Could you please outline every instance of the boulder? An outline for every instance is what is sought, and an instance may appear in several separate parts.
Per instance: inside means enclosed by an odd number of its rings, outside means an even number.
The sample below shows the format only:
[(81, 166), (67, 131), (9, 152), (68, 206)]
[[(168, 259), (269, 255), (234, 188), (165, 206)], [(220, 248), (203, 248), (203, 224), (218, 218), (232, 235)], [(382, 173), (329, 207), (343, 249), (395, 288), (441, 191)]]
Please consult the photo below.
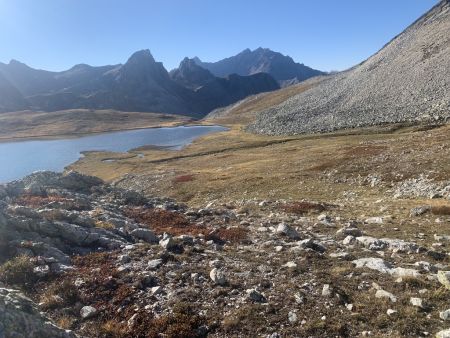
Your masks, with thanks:
[(85, 319), (89, 319), (97, 315), (98, 312), (96, 308), (91, 306), (85, 306), (81, 308), (80, 313), (81, 318)]
[(51, 223), (47, 222), (43, 222), (39, 224), (40, 232), (53, 237), (59, 237), (67, 241), (76, 245), (83, 246), (88, 246), (99, 240), (100, 234), (91, 232), (87, 229), (77, 225), (61, 222), (57, 222)]
[(149, 261), (148, 264), (149, 269), (153, 270), (159, 268), (163, 263), (163, 259), (159, 259), (161, 258), (158, 259), (154, 259)]
[(19, 292), (15, 290), (0, 288), (0, 337), (13, 337), (22, 338), (31, 337), (66, 338), (75, 338), (76, 336), (72, 332), (61, 329), (50, 323), (48, 319), (41, 314), (37, 308), (36, 304)]
[(345, 227), (340, 229), (336, 232), (336, 236), (340, 239), (343, 239), (347, 237), (348, 236), (359, 237), (363, 235), (363, 231), (356, 227)]
[(277, 228), (276, 231), (276, 233), (286, 236), (291, 239), (297, 240), (295, 239), (300, 239), (300, 236), (298, 232), (293, 228), (287, 224), (285, 223), (280, 223)]
[(385, 249), (388, 245), (387, 243), (383, 241), (373, 237), (367, 236), (361, 236), (356, 238), (356, 242), (371, 250), (378, 251), (376, 250), (381, 250)]
[(418, 270), (405, 268), (399, 267), (397, 267), (392, 269), (388, 272), (394, 277), (401, 277), (399, 278), (406, 277), (412, 277), (417, 278), (421, 276), (421, 275)]
[(410, 300), (410, 304), (416, 307), (420, 308), (424, 308), (425, 306), (423, 300), (420, 298), (415, 297), (411, 297)]
[(450, 271), (438, 271), (437, 276), (438, 280), (445, 288), (450, 290)]
[(450, 338), (450, 329), (446, 329), (446, 330), (439, 331), (436, 335), (436, 338)]
[(439, 313), (439, 317), (443, 320), (450, 320), (450, 309), (448, 309)]
[(395, 296), (391, 293), (387, 291), (380, 289), (381, 290), (377, 290), (375, 296), (377, 298), (386, 298), (390, 300), (392, 302), (397, 302), (397, 297)]
[(159, 245), (165, 249), (168, 250), (170, 250), (176, 247), (176, 243), (174, 239), (170, 236), (164, 236), (166, 237), (159, 241)]
[(311, 249), (318, 252), (322, 253), (326, 251), (326, 248), (322, 245), (313, 241), (314, 240), (310, 238), (298, 242), (298, 246), (304, 249)]
[(134, 238), (142, 240), (148, 243), (158, 243), (158, 239), (156, 235), (150, 230), (148, 229), (139, 228), (132, 231), (131, 234)]
[(381, 217), (370, 217), (365, 220), (365, 223), (370, 224), (382, 224), (383, 222), (383, 218)]
[(420, 216), (426, 213), (431, 211), (431, 206), (429, 205), (423, 205), (425, 206), (421, 206), (413, 208), (412, 208), (410, 212), (410, 216)]
[(389, 273), (391, 270), (392, 266), (387, 262), (380, 258), (363, 258), (352, 261), (356, 268), (364, 268), (364, 267), (381, 272), (382, 273)]
[(255, 302), (262, 303), (266, 302), (266, 299), (264, 295), (255, 289), (247, 289), (246, 292), (249, 299)]
[(227, 281), (224, 273), (220, 270), (216, 268), (213, 268), (210, 272), (210, 277), (213, 282), (218, 285), (226, 285)]

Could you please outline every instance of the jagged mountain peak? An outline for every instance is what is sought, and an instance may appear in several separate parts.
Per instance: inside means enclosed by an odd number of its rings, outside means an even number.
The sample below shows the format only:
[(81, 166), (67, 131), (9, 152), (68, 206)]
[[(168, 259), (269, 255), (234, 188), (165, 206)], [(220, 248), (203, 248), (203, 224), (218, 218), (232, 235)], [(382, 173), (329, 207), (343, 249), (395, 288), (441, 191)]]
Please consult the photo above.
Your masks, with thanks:
[(149, 49), (144, 49), (134, 53), (131, 55), (126, 63), (128, 64), (135, 63), (146, 63), (144, 62), (150, 63), (154, 63), (156, 62), (154, 58)]
[(244, 76), (260, 73), (268, 73), (274, 78), (283, 86), (287, 83), (292, 84), (305, 80), (311, 77), (324, 74), (323, 72), (313, 69), (295, 61), (290, 57), (274, 51), (268, 48), (259, 47), (254, 50), (246, 49), (234, 56), (215, 62), (203, 62), (198, 58), (194, 58), (194, 61), (203, 68), (207, 69), (216, 76), (225, 77), (233, 73)]
[(170, 76), (173, 80), (187, 88), (196, 89), (210, 81), (215, 79), (214, 75), (210, 72), (197, 64), (194, 59), (192, 59), (185, 57), (181, 62), (178, 68), (171, 71)]
[(11, 59), (7, 65), (5, 65), (11, 69), (20, 70), (28, 70), (32, 69), (32, 68), (28, 66), (28, 65), (15, 59)]

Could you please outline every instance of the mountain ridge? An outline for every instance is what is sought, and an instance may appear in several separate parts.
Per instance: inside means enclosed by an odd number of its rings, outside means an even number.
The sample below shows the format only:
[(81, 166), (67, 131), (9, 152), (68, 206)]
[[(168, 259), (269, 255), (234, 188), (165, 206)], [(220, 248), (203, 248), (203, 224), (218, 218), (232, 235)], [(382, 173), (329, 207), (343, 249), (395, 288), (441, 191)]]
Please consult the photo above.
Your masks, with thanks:
[[(21, 62), (13, 60), (8, 64), (0, 63), (0, 73), (4, 90), (0, 92), (0, 111), (9, 111), (29, 109), (33, 110), (54, 111), (70, 109), (113, 109), (125, 111), (154, 112), (187, 115), (194, 117), (201, 117), (205, 115), (211, 110), (233, 102), (229, 100), (238, 100), (250, 95), (264, 91), (279, 89), (278, 85), (274, 82), (269, 84), (270, 80), (266, 77), (255, 77), (250, 80), (243, 77), (234, 80), (233, 85), (226, 84), (227, 80), (219, 80), (207, 71), (199, 67), (191, 61), (184, 60), (197, 68), (190, 71), (190, 75), (200, 72), (207, 74), (206, 81), (196, 84), (194, 78), (190, 79), (186, 78), (184, 82), (172, 77), (161, 62), (157, 62), (149, 50), (145, 49), (132, 54), (124, 64), (102, 66), (96, 67), (84, 64), (78, 64), (65, 71), (59, 72), (54, 72), (32, 68)], [(222, 83), (215, 92), (211, 84), (214, 80)], [(199, 86), (204, 85), (207, 81), (211, 82), (208, 86), (209, 90), (197, 90)], [(259, 78), (261, 83), (256, 83)]]
[(208, 70), (216, 76), (223, 77), (235, 73), (241, 75), (250, 75), (258, 73), (268, 73), (278, 81), (281, 86), (291, 85), (305, 80), (312, 77), (325, 74), (324, 72), (313, 69), (300, 63), (297, 63), (290, 57), (266, 48), (260, 47), (252, 51), (248, 48), (233, 56), (214, 62), (202, 62), (197, 56), (192, 59), (200, 66)]

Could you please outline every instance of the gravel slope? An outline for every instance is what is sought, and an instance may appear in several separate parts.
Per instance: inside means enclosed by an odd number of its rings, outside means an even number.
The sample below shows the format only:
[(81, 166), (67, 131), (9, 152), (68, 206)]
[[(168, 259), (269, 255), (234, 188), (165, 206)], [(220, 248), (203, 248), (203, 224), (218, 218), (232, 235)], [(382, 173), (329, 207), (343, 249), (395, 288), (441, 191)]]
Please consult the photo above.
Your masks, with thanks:
[(377, 53), (364, 62), (344, 72), (336, 74), (319, 85), (289, 99), (283, 103), (262, 113), (256, 122), (249, 126), (248, 130), (257, 133), (277, 135), (282, 134), (297, 134), (313, 132), (327, 132), (344, 128), (350, 128), (400, 122), (447, 120), (450, 114), (450, 0), (443, 0), (409, 27)]

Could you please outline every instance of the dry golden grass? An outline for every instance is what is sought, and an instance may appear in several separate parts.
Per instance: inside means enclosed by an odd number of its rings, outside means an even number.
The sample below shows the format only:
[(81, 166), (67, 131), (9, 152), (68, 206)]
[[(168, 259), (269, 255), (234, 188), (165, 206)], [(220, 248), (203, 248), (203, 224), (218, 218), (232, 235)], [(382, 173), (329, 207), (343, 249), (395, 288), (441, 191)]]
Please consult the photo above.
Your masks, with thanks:
[(14, 286), (19, 287), (23, 289), (32, 289), (37, 280), (37, 278), (33, 271), (34, 265), (30, 260), (30, 257), (23, 255), (22, 256), (18, 256), (6, 262), (0, 266), (0, 281), (4, 283), (10, 287)]
[[(285, 199), (291, 201), (318, 201), (345, 206), (333, 212), (345, 217), (367, 217), (383, 215), (392, 215), (391, 227), (401, 228), (399, 236), (418, 232), (431, 233), (443, 226), (435, 222), (419, 223), (414, 220), (406, 222), (410, 209), (424, 204), (439, 205), (439, 200), (415, 199), (392, 199), (393, 194), (387, 191), (398, 182), (425, 174), (436, 180), (450, 180), (450, 125), (425, 131), (417, 127), (406, 127), (392, 126), (376, 129), (345, 131), (332, 134), (289, 137), (273, 137), (249, 134), (242, 131), (236, 125), (230, 131), (207, 135), (180, 151), (144, 150), (144, 158), (133, 156), (133, 152), (124, 154), (104, 153), (90, 153), (69, 168), (97, 176), (107, 181), (118, 181), (127, 173), (133, 173), (138, 179), (124, 181), (123, 186), (134, 188), (150, 195), (171, 197), (194, 206), (202, 207), (212, 200), (227, 202), (243, 199)], [(375, 235), (385, 236), (386, 227), (367, 225), (368, 229)], [(382, 185), (371, 187), (367, 177), (374, 174), (382, 178)], [(190, 175), (196, 179), (177, 184), (177, 177)], [(114, 158), (116, 162), (102, 162), (106, 158)]]
[(75, 109), (53, 112), (43, 112), (25, 111), (0, 114), (0, 140), (7, 140), (17, 138), (40, 138), (69, 136), (121, 130), (147, 128), (161, 126), (170, 126), (182, 124), (191, 120), (186, 116), (154, 113), (126, 112), (122, 112), (111, 110), (97, 110)]
[(108, 222), (101, 221), (97, 221), (95, 224), (95, 227), (100, 228), (107, 230), (111, 230), (117, 228), (114, 225)]
[(450, 215), (450, 205), (438, 205), (432, 207), (432, 213), (435, 215), (442, 215), (446, 216)]

